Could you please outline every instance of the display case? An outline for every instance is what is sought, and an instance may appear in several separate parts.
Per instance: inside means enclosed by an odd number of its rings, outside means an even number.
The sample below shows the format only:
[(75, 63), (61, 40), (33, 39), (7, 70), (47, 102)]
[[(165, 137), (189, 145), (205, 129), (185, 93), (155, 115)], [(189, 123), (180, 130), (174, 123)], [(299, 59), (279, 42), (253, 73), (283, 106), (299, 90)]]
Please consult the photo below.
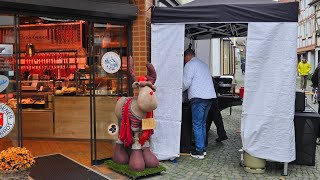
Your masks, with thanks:
[(54, 95), (57, 96), (73, 96), (77, 95), (77, 86), (76, 81), (62, 80), (56, 80), (58, 81), (54, 81)]
[[(54, 87), (54, 84), (52, 80), (44, 81), (32, 80), (34, 81), (21, 81), (21, 87), (22, 91), (21, 98), (21, 107), (24, 109), (28, 108), (35, 109), (42, 109), (53, 108), (48, 103), (51, 98), (48, 98), (48, 96), (52, 96)], [(0, 102), (5, 103), (13, 109), (17, 109), (17, 96), (16, 91), (17, 90), (14, 89), (10, 90), (6, 90), (0, 93)], [(14, 80), (10, 80), (10, 84), (13, 85), (17, 82)]]
[[(104, 71), (102, 69), (100, 66), (97, 66), (97, 70), (95, 76), (94, 86), (95, 91), (95, 95), (107, 95), (111, 96), (126, 95), (128, 92), (127, 80), (126, 76), (124, 76), (122, 71), (118, 71), (117, 73), (113, 74), (108, 74)], [(89, 95), (90, 93), (90, 89), (92, 88), (93, 89), (92, 85), (90, 85), (90, 72), (83, 70), (85, 71), (78, 71), (76, 74), (76, 89), (77, 95)]]
[(75, 75), (77, 91), (77, 95), (86, 95), (90, 94), (90, 82), (89, 84), (90, 80), (90, 76), (89, 72), (88, 72), (84, 70), (79, 70), (81, 71), (77, 71)]

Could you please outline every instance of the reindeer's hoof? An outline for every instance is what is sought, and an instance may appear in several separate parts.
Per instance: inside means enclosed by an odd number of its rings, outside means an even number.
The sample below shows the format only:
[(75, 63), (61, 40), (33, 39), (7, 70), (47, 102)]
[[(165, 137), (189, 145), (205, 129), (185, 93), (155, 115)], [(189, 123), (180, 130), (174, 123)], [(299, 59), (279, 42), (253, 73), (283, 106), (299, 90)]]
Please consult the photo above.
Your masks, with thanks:
[(129, 160), (129, 158), (128, 154), (125, 149), (123, 145), (124, 144), (119, 144), (117, 142), (114, 150), (114, 153), (112, 158), (115, 163), (122, 164), (128, 164)]
[(147, 147), (143, 149), (143, 157), (147, 168), (154, 168), (159, 166), (159, 161), (156, 156), (152, 153), (149, 147)]
[(130, 159), (129, 162), (129, 169), (133, 171), (143, 171), (145, 168), (145, 164), (142, 152), (141, 150), (137, 150), (133, 149), (131, 153)]

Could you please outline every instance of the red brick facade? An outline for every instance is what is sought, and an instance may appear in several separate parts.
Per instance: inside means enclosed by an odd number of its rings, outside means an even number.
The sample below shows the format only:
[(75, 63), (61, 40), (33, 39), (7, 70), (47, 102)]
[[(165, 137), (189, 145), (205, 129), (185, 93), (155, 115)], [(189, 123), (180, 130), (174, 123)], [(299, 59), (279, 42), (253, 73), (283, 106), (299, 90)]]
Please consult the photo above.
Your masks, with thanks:
[(137, 19), (133, 22), (133, 28), (132, 47), (134, 64), (134, 68), (136, 75), (136, 76), (145, 75), (146, 75), (146, 66), (145, 66), (147, 62), (150, 62), (151, 58), (151, 44), (150, 46), (151, 40), (151, 8), (153, 4), (153, 0), (137, 0), (135, 1), (137, 5), (139, 10)]

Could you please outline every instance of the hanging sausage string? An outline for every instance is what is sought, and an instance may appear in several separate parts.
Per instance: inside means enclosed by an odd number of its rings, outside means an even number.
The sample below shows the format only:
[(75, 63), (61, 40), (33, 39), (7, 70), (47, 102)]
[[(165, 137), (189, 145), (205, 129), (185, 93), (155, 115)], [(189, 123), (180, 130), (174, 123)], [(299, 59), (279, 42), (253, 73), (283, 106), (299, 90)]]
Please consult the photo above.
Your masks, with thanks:
[(21, 64), (22, 68), (21, 69), (22, 73), (25, 73), (27, 71), (31, 74), (46, 75), (50, 76), (52, 78), (58, 79), (61, 77), (67, 77), (71, 74), (73, 74), (77, 71), (78, 67), (77, 57), (77, 53), (73, 54), (61, 52), (56, 52), (54, 53), (38, 53), (31, 57), (27, 56), (24, 57), (24, 63)]

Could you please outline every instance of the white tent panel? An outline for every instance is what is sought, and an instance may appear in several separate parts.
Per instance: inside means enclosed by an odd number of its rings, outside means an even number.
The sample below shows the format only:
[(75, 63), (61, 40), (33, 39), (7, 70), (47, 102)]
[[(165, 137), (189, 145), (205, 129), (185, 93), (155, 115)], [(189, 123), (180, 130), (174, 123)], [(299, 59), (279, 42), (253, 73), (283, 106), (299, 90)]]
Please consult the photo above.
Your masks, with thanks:
[(241, 123), (242, 141), (244, 150), (253, 156), (264, 159), (280, 162), (290, 162), (295, 160), (295, 148), (294, 117), (295, 94), (296, 86), (296, 51), (297, 23), (249, 23), (248, 32), (246, 65), (245, 86), (242, 117)]
[(161, 118), (160, 122), (159, 120), (158, 122), (159, 118), (155, 117), (157, 121), (156, 129), (154, 134), (151, 137), (151, 145), (152, 151), (156, 156), (159, 160), (167, 160), (179, 157), (180, 151), (180, 139), (181, 119), (167, 119)]
[(211, 49), (210, 43), (211, 43), (210, 39), (205, 39), (207, 40), (198, 40), (194, 41), (196, 42), (195, 48), (196, 46), (195, 51), (195, 53), (197, 57), (198, 58), (203, 62), (207, 64), (209, 67), (210, 61), (210, 47)]
[(221, 68), (220, 70), (221, 64), (220, 57), (221, 49), (221, 45), (220, 38), (213, 38), (215, 39), (211, 39), (211, 51), (210, 56), (211, 60), (210, 63), (210, 67), (211, 75), (214, 76), (220, 76), (221, 74)]
[(168, 160), (179, 156), (180, 152), (180, 137), (182, 113), (182, 89), (183, 67), (184, 38), (185, 24), (152, 24), (151, 29), (151, 59), (157, 73), (157, 79), (156, 84), (157, 88), (158, 107), (155, 111), (155, 118), (157, 122), (156, 128), (152, 137), (151, 144), (152, 151), (153, 151), (159, 160)]
[[(157, 90), (158, 106), (155, 113), (155, 118), (160, 119), (158, 120), (166, 119), (181, 119), (182, 117), (180, 113), (179, 112), (183, 110), (181, 110), (177, 111), (176, 107), (181, 107), (182, 100), (181, 89), (179, 88), (164, 86), (161, 87), (157, 86)], [(157, 113), (159, 112), (165, 112), (163, 113)], [(165, 107), (164, 104), (167, 104)], [(178, 121), (180, 122), (182, 120)]]

